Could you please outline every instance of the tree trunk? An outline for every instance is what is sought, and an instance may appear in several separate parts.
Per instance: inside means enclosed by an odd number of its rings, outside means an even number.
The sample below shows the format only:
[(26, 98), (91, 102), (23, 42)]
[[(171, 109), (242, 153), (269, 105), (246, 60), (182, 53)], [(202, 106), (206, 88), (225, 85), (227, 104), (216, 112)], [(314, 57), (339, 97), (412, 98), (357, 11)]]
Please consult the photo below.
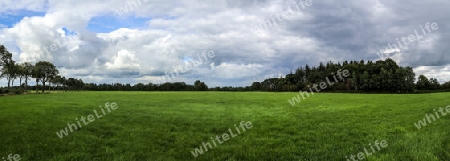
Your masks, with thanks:
[(8, 92), (11, 93), (10, 85), (11, 83), (11, 78), (8, 78)]
[(27, 88), (28, 84), (27, 83), (27, 77), (25, 77), (25, 92), (28, 93)]
[(43, 80), (43, 84), (42, 93), (44, 93), (45, 87), (45, 82)]
[(36, 80), (36, 93), (38, 93), (38, 82), (39, 82), (37, 78)]

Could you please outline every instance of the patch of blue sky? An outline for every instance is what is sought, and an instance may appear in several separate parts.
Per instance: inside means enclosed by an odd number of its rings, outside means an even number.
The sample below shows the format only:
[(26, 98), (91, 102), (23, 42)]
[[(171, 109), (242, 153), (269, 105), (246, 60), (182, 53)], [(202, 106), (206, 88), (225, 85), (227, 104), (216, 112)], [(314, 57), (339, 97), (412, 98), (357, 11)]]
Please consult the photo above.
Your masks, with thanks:
[(61, 29), (65, 32), (65, 36), (67, 37), (70, 36), (75, 36), (79, 34), (75, 31), (72, 31), (70, 30), (66, 27), (62, 27)]
[(187, 63), (191, 61), (192, 59), (192, 58), (188, 56), (184, 56), (183, 58), (183, 62)]
[(26, 17), (43, 16), (47, 13), (43, 12), (39, 12), (26, 10), (18, 10), (16, 11), (9, 11), (0, 13), (0, 29), (3, 28), (10, 28), (12, 27)]
[(132, 17), (123, 18), (119, 18), (112, 16), (101, 16), (99, 17), (95, 17), (91, 19), (87, 27), (88, 30), (97, 33), (108, 33), (116, 30), (122, 28), (128, 28), (135, 29), (144, 28), (148, 26), (148, 21), (152, 20), (150, 19), (152, 18)]

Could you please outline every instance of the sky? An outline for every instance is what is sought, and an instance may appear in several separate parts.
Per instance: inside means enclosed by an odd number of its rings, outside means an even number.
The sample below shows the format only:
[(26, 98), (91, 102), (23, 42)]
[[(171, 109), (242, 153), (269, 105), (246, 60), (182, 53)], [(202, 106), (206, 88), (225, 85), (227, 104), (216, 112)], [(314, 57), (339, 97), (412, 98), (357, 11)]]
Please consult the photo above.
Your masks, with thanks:
[[(351, 60), (370, 60), (375, 61), (389, 57), (402, 66), (411, 66), (417, 75), (437, 78), (441, 83), (450, 81), (450, 44), (450, 19), (449, 0), (347, 0), (343, 1), (331, 0), (187, 0), (181, 1), (159, 0), (8, 0), (1, 0), (0, 5), (0, 43), (7, 47), (16, 62), (26, 62), (49, 61), (58, 67), (61, 76), (79, 78), (88, 83), (156, 83), (164, 78), (171, 82), (183, 81), (190, 84), (199, 79), (211, 87), (220, 86), (247, 86), (256, 81), (262, 81), (267, 78), (280, 77), (304, 65), (316, 66), (321, 62)], [(0, 80), (0, 86), (6, 86), (6, 78)]]

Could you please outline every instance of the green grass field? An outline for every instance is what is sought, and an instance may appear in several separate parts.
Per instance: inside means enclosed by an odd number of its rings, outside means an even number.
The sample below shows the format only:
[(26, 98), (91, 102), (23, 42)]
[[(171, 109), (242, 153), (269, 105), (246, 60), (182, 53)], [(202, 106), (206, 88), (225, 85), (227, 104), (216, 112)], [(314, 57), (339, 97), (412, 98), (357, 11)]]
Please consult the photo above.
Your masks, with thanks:
[[(66, 160), (91, 161), (107, 160), (128, 161), (150, 160), (154, 161), (189, 160), (215, 161), (234, 160), (284, 160), (288, 161), (299, 160), (346, 160), (346, 156), (355, 155), (374, 144), (376, 140), (387, 140), (388, 146), (377, 151), (363, 160), (392, 160), (417, 161), (450, 160), (450, 115), (444, 116), (419, 130), (414, 124), (423, 119), (427, 113), (433, 113), (433, 109), (450, 105), (449, 93), (407, 95), (371, 94), (330, 94), (326, 93), (316, 94), (293, 107), (286, 101), (298, 93), (274, 93), (252, 92), (238, 93), (220, 92), (71, 92), (70, 93), (32, 94), (0, 97), (0, 157), (6, 157), (10, 154), (19, 154), (23, 160), (39, 160), (62, 161)], [(100, 105), (104, 106), (106, 102), (117, 102), (118, 108), (62, 138), (58, 137), (57, 132), (76, 122), (75, 118), (88, 117), (95, 110), (100, 111)], [(238, 126), (241, 121), (253, 123), (251, 128), (195, 157), (190, 152), (207, 142), (212, 143), (210, 138), (227, 133), (229, 128), (235, 131), (234, 123)]]

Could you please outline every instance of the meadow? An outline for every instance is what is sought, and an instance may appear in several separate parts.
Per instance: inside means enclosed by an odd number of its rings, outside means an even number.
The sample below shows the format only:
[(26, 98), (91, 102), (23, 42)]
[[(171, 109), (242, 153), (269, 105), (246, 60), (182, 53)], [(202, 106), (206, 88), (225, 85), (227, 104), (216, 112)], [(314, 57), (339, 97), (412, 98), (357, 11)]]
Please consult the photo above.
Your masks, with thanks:
[[(75, 161), (94, 160), (131, 161), (167, 161), (184, 160), (215, 161), (284, 160), (288, 161), (299, 160), (347, 160), (346, 156), (355, 155), (372, 145), (377, 141), (385, 140), (388, 146), (363, 159), (370, 161), (384, 160), (419, 161), (450, 160), (450, 137), (449, 133), (450, 115), (442, 117), (420, 129), (413, 125), (437, 108), (450, 105), (449, 93), (419, 94), (357, 94), (317, 93), (292, 107), (287, 100), (299, 93), (238, 92), (63, 92), (61, 93), (16, 95), (0, 97), (0, 157), (5, 157), (9, 154), (19, 154), (23, 160)], [(98, 110), (108, 102), (116, 102), (118, 108), (60, 139), (56, 133), (66, 127), (68, 123), (76, 123), (75, 119), (93, 114), (93, 110)], [(203, 142), (211, 142), (211, 137), (228, 133), (229, 129), (234, 130), (243, 121), (253, 123), (251, 128), (196, 157), (190, 152), (200, 147)]]

